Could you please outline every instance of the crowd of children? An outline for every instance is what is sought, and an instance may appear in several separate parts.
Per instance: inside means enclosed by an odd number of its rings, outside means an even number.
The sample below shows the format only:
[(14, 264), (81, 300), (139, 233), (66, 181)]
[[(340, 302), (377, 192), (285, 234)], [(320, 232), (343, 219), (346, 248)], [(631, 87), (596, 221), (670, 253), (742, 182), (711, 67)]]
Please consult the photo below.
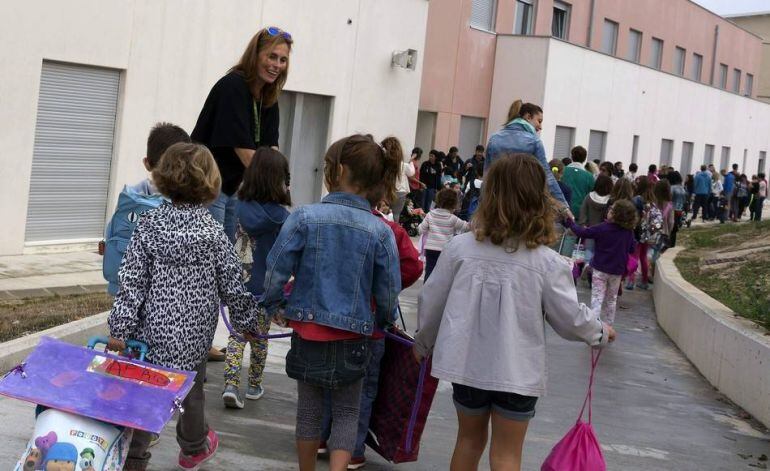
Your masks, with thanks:
[[(328, 193), (321, 202), (290, 210), (288, 160), (277, 150), (259, 147), (246, 170), (238, 192), (235, 244), (231, 242), (207, 208), (217, 196), (222, 181), (209, 149), (194, 143), (176, 126), (162, 124), (152, 130), (150, 141), (155, 146), (158, 136), (173, 135), (162, 144), (162, 155), (147, 165), (152, 177), (142, 185), (162, 199), (157, 208), (144, 210), (131, 235), (119, 270), (115, 302), (109, 317), (110, 349), (122, 351), (128, 339), (144, 340), (151, 348), (147, 360), (162, 366), (197, 371), (195, 386), (182, 405), (185, 411), (176, 423), (181, 469), (197, 469), (215, 454), (220, 440), (205, 419), (203, 385), (206, 361), (218, 320), (220, 304), (226, 305), (233, 330), (228, 343), (223, 400), (226, 407), (244, 408), (244, 400), (263, 396), (262, 376), (271, 321), (294, 329), (285, 369), (298, 386), (296, 439), (300, 469), (314, 469), (318, 450), (328, 450), (331, 470), (356, 469), (365, 464), (364, 445), (384, 347), (382, 332), (396, 322), (398, 293), (423, 275), (423, 263), (405, 230), (375, 208), (394, 200), (404, 155), (395, 137), (377, 144), (371, 136), (353, 135), (333, 143), (325, 156), (324, 179)], [(422, 358), (435, 348), (434, 375), (453, 381), (460, 428), (453, 462), (461, 469), (478, 459), (484, 445), (468, 439), (480, 430), (479, 416), (502, 427), (492, 436), (494, 460), (519, 461), (524, 432), (543, 388), (543, 320), (549, 322), (564, 337), (598, 345), (614, 339), (610, 315), (603, 324), (590, 308), (576, 302), (575, 288), (564, 260), (546, 247), (554, 241), (555, 214), (545, 187), (546, 173), (534, 156), (502, 154), (483, 179), (483, 166), (473, 170), (464, 192), (474, 195), (473, 223), (460, 218), (464, 191), (452, 181), (434, 195), (433, 208), (418, 227), (425, 237), (425, 285), (420, 298), (420, 328), (414, 355)], [(505, 335), (501, 325), (515, 326), (540, 347), (520, 352), (516, 343), (504, 342), (530, 377), (524, 381), (520, 374), (457, 364), (451, 359), (461, 352), (486, 363), (483, 344), (477, 349), (473, 339), (488, 332)], [(608, 222), (591, 228), (585, 236), (603, 240), (602, 232), (627, 231), (629, 202), (619, 201), (609, 211)], [(135, 433), (125, 469), (145, 470), (150, 457), (151, 434)], [(595, 278), (611, 288), (618, 264), (600, 242), (594, 255)], [(245, 395), (239, 387), (245, 344), (250, 343), (251, 356)], [(607, 202), (607, 187), (597, 188), (595, 199)], [(465, 336), (465, 346), (453, 342), (456, 336)], [(464, 300), (456, 303), (449, 299), (450, 292)], [(462, 314), (463, 324), (448, 320)], [(525, 297), (530, 301), (514, 309)]]

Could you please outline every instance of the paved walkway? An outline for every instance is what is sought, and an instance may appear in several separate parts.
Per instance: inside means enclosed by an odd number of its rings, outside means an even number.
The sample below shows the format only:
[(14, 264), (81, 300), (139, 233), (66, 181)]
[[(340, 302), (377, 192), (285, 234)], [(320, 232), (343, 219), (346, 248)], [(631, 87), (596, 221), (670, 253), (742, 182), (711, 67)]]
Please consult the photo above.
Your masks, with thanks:
[[(629, 308), (618, 313), (619, 340), (603, 354), (598, 372), (594, 403), (594, 424), (610, 470), (761, 470), (766, 463), (757, 459), (763, 454), (770, 455), (770, 437), (757, 429), (704, 380), (656, 325), (650, 292), (633, 291), (624, 296), (621, 303)], [(206, 388), (210, 423), (222, 436), (221, 452), (207, 469), (232, 470), (296, 470), (293, 436), (296, 388), (283, 372), (283, 361), (287, 348), (286, 341), (274, 341), (271, 345), (265, 381), (267, 393), (260, 401), (248, 402), (246, 409), (240, 411), (224, 410), (219, 397), (222, 387), (222, 363), (210, 364)], [(524, 470), (537, 470), (551, 448), (573, 423), (579, 410), (587, 382), (589, 357), (589, 347), (561, 340), (549, 329), (549, 394), (538, 403), (537, 414), (531, 423), (525, 447)], [(369, 470), (447, 470), (454, 443), (456, 422), (449, 385), (442, 384), (435, 400), (423, 439), (419, 463), (392, 466), (370, 452)], [(32, 406), (2, 397), (0, 401), (0, 422), (14, 425), (0, 428), (0, 469), (11, 468), (34, 427)], [(172, 423), (165, 430), (160, 444), (154, 449), (151, 470), (174, 470), (177, 449)], [(417, 286), (401, 295), (408, 328), (414, 328)], [(225, 344), (226, 332), (219, 331), (216, 344)], [(588, 290), (581, 288), (581, 298), (588, 298)], [(481, 469), (487, 468), (486, 458)]]
[(8, 256), (0, 256), (0, 300), (33, 297), (50, 296), (56, 294), (64, 295), (94, 292), (105, 292), (106, 283), (102, 275), (102, 257), (95, 251), (89, 251), (67, 252)]

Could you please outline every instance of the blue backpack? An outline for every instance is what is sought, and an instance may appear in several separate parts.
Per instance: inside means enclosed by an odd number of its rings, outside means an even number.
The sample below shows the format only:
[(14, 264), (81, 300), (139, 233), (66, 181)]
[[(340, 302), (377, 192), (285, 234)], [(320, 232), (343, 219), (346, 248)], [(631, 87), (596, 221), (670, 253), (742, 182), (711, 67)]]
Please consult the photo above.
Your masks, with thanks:
[(108, 282), (108, 292), (113, 295), (117, 294), (119, 286), (118, 272), (129, 242), (142, 214), (149, 210), (159, 207), (166, 199), (160, 194), (147, 195), (139, 193), (131, 188), (126, 186), (119, 196), (117, 208), (106, 229), (103, 262), (103, 276)]

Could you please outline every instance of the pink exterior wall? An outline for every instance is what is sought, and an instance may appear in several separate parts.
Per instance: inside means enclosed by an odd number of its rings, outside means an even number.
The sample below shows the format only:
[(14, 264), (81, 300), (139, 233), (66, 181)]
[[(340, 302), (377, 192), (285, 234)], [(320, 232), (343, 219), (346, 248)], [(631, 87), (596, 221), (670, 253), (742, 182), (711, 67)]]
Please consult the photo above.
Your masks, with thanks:
[[(674, 49), (678, 46), (686, 49), (684, 77), (690, 78), (693, 52), (703, 55), (702, 82), (708, 84), (711, 77), (714, 34), (715, 26), (719, 25), (719, 36), (714, 83), (718, 85), (718, 64), (723, 63), (729, 66), (727, 90), (732, 91), (733, 69), (741, 69), (741, 94), (744, 91), (746, 73), (754, 74), (754, 96), (759, 82), (762, 43), (759, 38), (688, 0), (595, 0), (594, 22), (591, 45), (594, 50), (600, 50), (605, 17), (619, 23), (617, 56), (625, 59), (628, 46), (629, 28), (643, 32), (640, 64), (650, 65), (652, 36), (664, 40), (662, 71), (673, 73)], [(421, 91), (420, 110), (437, 112), (435, 146), (442, 149), (457, 144), (461, 115), (488, 119), (497, 40), (495, 35), (469, 27), (472, 0), (434, 0), (430, 2)], [(566, 0), (571, 6), (568, 41), (578, 45), (587, 46), (591, 0)], [(501, 34), (510, 34), (513, 30), (516, 3), (512, 0), (498, 0), (495, 31)], [(537, 0), (534, 35), (550, 36), (554, 0)]]
[[(467, 116), (487, 118), (490, 106), (496, 39), (494, 34), (470, 28), (471, 0), (435, 0), (430, 3), (423, 69), (420, 110), (437, 112), (435, 146), (444, 149), (458, 144), (460, 117)], [(497, 10), (496, 31), (509, 32), (513, 29), (514, 10), (512, 2), (500, 1)]]

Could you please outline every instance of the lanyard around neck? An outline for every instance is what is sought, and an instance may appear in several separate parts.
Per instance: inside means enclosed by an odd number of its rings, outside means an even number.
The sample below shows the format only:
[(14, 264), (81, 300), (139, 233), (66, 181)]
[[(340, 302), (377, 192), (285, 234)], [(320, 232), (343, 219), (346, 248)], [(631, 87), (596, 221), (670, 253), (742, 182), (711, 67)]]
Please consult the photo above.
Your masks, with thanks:
[(255, 127), (254, 136), (255, 144), (260, 144), (261, 134), (260, 123), (262, 102), (260, 102), (258, 106), (256, 100), (252, 99), (254, 117), (254, 121)]

